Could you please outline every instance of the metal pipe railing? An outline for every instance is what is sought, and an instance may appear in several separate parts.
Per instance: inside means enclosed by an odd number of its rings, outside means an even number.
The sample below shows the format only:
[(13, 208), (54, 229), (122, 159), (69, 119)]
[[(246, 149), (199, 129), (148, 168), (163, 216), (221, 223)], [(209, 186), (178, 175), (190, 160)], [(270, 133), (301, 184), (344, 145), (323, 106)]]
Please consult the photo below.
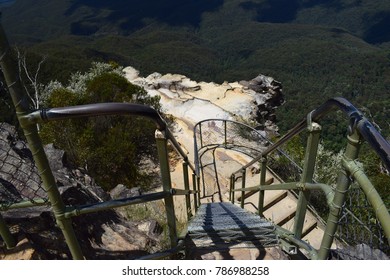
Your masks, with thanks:
[[(315, 129), (317, 125), (315, 122), (327, 115), (336, 108), (342, 111), (349, 119), (350, 124), (348, 128), (348, 145), (344, 158), (352, 160), (357, 158), (361, 139), (366, 140), (373, 150), (378, 154), (389, 171), (390, 171), (390, 145), (367, 119), (363, 117), (362, 113), (358, 110), (348, 101), (343, 98), (334, 98), (329, 100), (312, 112), (279, 140), (267, 148), (258, 156), (254, 157), (251, 161), (234, 172), (230, 178), (230, 198), (233, 203), (235, 192), (241, 192), (274, 189), (293, 189), (303, 191), (302, 194), (307, 190), (321, 189), (325, 194), (327, 203), (330, 209), (330, 213), (321, 246), (317, 257), (321, 259), (326, 258), (329, 253), (330, 247), (333, 240), (342, 208), (350, 182), (349, 178), (351, 170), (345, 170), (345, 165), (340, 172), (335, 191), (329, 186), (322, 184), (317, 184), (313, 179), (314, 169), (316, 158), (316, 152), (319, 141), (319, 129)], [(263, 185), (245, 188), (245, 180), (243, 180), (243, 186), (239, 189), (235, 189), (235, 183), (234, 176), (245, 174), (245, 170), (266, 157), (271, 153), (275, 151), (280, 151), (281, 146), (307, 128), (311, 132), (306, 153), (305, 164), (300, 183), (291, 183), (268, 186)], [(389, 214), (381, 199), (364, 173), (355, 170), (354, 172), (358, 174), (356, 180), (361, 186), (368, 199), (373, 206), (378, 218), (384, 229), (386, 235), (389, 239), (389, 225), (390, 221)], [(296, 215), (296, 220), (294, 224), (294, 233), (296, 238), (300, 238), (302, 232), (304, 217), (306, 211), (305, 202), (307, 198), (301, 195), (298, 203), (300, 211)], [(258, 210), (262, 208), (263, 195), (259, 195), (259, 205)], [(243, 198), (240, 204), (244, 204)], [(264, 165), (261, 170), (265, 170)]]
[[(311, 117), (311, 121), (317, 122), (318, 121), (330, 112), (333, 112), (333, 108), (337, 108), (347, 115), (350, 121), (349, 134), (355, 129), (357, 129), (361, 135), (380, 157), (390, 172), (390, 145), (368, 120), (364, 117), (362, 113), (347, 100), (341, 97), (336, 97), (329, 100), (319, 107), (310, 113)], [(261, 157), (266, 156), (284, 144), (289, 140), (304, 130), (308, 123), (306, 118), (305, 118), (292, 128), (292, 129), (276, 142), (270, 146), (260, 155), (235, 172), (241, 172), (241, 168), (247, 168), (259, 161)]]
[(33, 200), (27, 200), (13, 203), (5, 204), (0, 204), (0, 211), (4, 211), (12, 209), (19, 209), (37, 206), (41, 206), (50, 205), (50, 203), (45, 199), (37, 199)]
[(21, 117), (23, 122), (34, 124), (50, 121), (72, 119), (84, 117), (91, 117), (113, 115), (126, 115), (146, 117), (152, 120), (156, 125), (157, 129), (161, 131), (165, 130), (166, 137), (172, 144), (175, 149), (179, 154), (188, 164), (191, 170), (195, 172), (195, 167), (189, 162), (188, 157), (169, 129), (167, 129), (167, 124), (158, 112), (151, 107), (145, 105), (128, 103), (100, 103), (54, 108), (38, 110)]
[[(316, 123), (311, 122), (311, 117), (309, 114), (308, 119), (308, 127), (309, 135), (305, 155), (304, 165), (303, 172), (301, 178), (301, 183), (312, 183), (315, 169), (315, 166), (321, 130), (321, 126)], [(309, 193), (304, 190), (300, 190), (299, 193), (296, 213), (294, 219), (294, 228), (293, 230), (294, 234), (297, 238), (301, 238), (308, 204), (309, 197)]]
[(256, 191), (261, 190), (259, 191), (273, 190), (277, 189), (278, 190), (321, 190), (324, 194), (326, 198), (327, 204), (329, 206), (331, 206), (331, 202), (333, 201), (334, 196), (334, 192), (331, 186), (325, 184), (319, 183), (308, 183), (294, 182), (291, 182), (287, 183), (282, 183), (275, 185), (260, 185), (249, 187), (237, 189), (234, 189), (233, 192), (247, 192)]
[(366, 195), (368, 200), (372, 206), (378, 219), (382, 226), (386, 236), (388, 237), (388, 242), (390, 245), (390, 215), (388, 210), (386, 206), (375, 188), (364, 172), (362, 167), (355, 162), (351, 160), (343, 160), (343, 167), (346, 168), (351, 175), (358, 183), (361, 187)]
[(166, 126), (167, 126), (165, 122), (156, 110), (146, 105), (126, 103), (98, 103), (94, 104), (88, 104), (57, 108), (43, 109), (33, 112), (25, 117), (27, 119), (34, 123), (41, 121), (61, 120), (75, 118), (109, 115), (129, 115), (146, 117), (154, 121), (157, 127), (160, 131), (165, 130)]
[[(24, 132), (45, 188), (57, 222), (61, 229), (74, 259), (83, 259), (83, 255), (72, 226), (70, 217), (78, 215), (128, 205), (164, 198), (172, 248), (176, 246), (177, 239), (173, 201), (173, 194), (170, 180), (167, 141), (171, 143), (186, 164), (196, 174), (194, 166), (190, 163), (186, 154), (167, 127), (165, 122), (156, 110), (145, 105), (124, 103), (107, 103), (91, 104), (38, 110), (30, 113), (30, 101), (22, 85), (16, 64), (9, 53), (10, 47), (2, 27), (0, 25), (0, 65), (17, 113), (18, 119)], [(61, 197), (41, 142), (37, 129), (37, 124), (43, 122), (84, 117), (103, 116), (101, 115), (132, 115), (145, 117), (154, 121), (159, 133), (156, 133), (157, 146), (160, 157), (160, 165), (164, 192), (132, 198), (111, 201), (71, 208), (66, 207)], [(15, 243), (4, 221), (0, 218), (0, 234), (6, 240), (8, 248)], [(185, 175), (184, 182), (188, 197), (194, 193), (189, 190), (188, 176)], [(13, 207), (27, 207), (34, 205), (23, 202)], [(193, 176), (195, 189), (200, 178)], [(195, 191), (194, 198), (199, 199), (199, 194)], [(194, 200), (195, 211), (199, 202)], [(186, 209), (190, 209), (189, 204)]]
[(154, 109), (146, 105), (126, 103), (98, 103), (94, 104), (90, 104), (55, 108), (37, 110), (22, 117), (24, 122), (33, 124), (59, 120), (72, 119), (84, 117), (92, 117), (112, 115), (122, 115), (139, 116), (149, 118), (156, 124), (156, 128), (160, 131), (164, 131), (165, 137), (172, 144), (174, 148), (191, 170), (196, 174), (194, 165), (190, 162), (186, 153), (168, 128), (166, 123), (159, 113)]
[(148, 202), (154, 201), (166, 198), (171, 195), (169, 192), (164, 191), (148, 194), (132, 197), (107, 201), (91, 204), (85, 205), (81, 205), (70, 207), (68, 207), (65, 213), (65, 217), (68, 218), (85, 214), (93, 213), (110, 209), (127, 206)]
[[(43, 183), (43, 187), (48, 195), (53, 211), (57, 223), (60, 227), (74, 259), (82, 259), (84, 258), (82, 253), (70, 220), (64, 217), (65, 207), (52, 172), (40, 138), (38, 133), (37, 126), (33, 123), (26, 121), (25, 117), (29, 113), (30, 101), (23, 87), (18, 70), (10, 52), (10, 47), (5, 33), (0, 23), (0, 65), (14, 105), (18, 119), (27, 141)], [(4, 228), (4, 222), (0, 220), (0, 225)]]

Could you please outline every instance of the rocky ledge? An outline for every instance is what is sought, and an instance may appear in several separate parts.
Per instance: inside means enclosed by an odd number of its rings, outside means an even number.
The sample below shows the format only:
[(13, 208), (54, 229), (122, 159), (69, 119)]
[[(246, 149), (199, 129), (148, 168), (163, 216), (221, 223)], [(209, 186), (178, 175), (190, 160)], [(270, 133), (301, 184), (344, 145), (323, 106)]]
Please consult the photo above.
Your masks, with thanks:
[(248, 122), (255, 126), (260, 130), (265, 131), (268, 136), (272, 136), (278, 133), (277, 121), (275, 113), (276, 108), (284, 103), (284, 98), (281, 83), (271, 77), (260, 75), (249, 81), (229, 82), (225, 82), (221, 84), (210, 82), (196, 82), (183, 75), (175, 74), (167, 74), (153, 73), (146, 77), (141, 77), (138, 71), (132, 67), (128, 67), (124, 69), (125, 75), (129, 81), (142, 87), (152, 96), (161, 96), (161, 102), (164, 112), (184, 121), (188, 124), (194, 124), (202, 120), (212, 118), (218, 118)]
[[(84, 254), (87, 259), (131, 259), (159, 251), (163, 243), (162, 228), (156, 219), (143, 219), (133, 220), (130, 211), (122, 210), (111, 210), (79, 216), (72, 219), (75, 230)], [(17, 240), (19, 244), (13, 249), (6, 249), (5, 245), (0, 237), (0, 259), (70, 259), (71, 257), (61, 232), (56, 224), (50, 206), (38, 206), (28, 208), (9, 210), (2, 208), (1, 214)], [(5, 205), (25, 200), (39, 198), (46, 199), (46, 195), (41, 185), (37, 170), (33, 162), (31, 153), (24, 142), (18, 138), (16, 127), (1, 122), (0, 127), (0, 204)], [(120, 198), (139, 195), (141, 190), (137, 189), (130, 190), (120, 184), (109, 193), (105, 192), (83, 169), (71, 169), (67, 162), (65, 153), (51, 145), (46, 145), (45, 150), (63, 199), (67, 205), (81, 205), (110, 200), (112, 198)], [(157, 214), (161, 209), (154, 209)], [(159, 204), (151, 207), (159, 208)]]

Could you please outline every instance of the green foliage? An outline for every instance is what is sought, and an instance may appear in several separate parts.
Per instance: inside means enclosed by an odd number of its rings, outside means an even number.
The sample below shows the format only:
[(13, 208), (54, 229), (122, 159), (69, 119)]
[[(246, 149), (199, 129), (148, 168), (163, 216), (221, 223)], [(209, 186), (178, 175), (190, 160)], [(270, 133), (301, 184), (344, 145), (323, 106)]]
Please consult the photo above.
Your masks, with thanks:
[[(67, 152), (72, 165), (86, 167), (90, 173), (97, 181), (101, 185), (108, 190), (121, 183), (131, 187), (138, 186), (145, 187), (150, 179), (136, 166), (142, 155), (154, 153), (154, 124), (146, 119), (115, 116), (104, 116), (95, 118), (60, 121), (46, 124), (42, 127), (41, 135), (45, 142), (52, 142)], [(60, 88), (54, 89), (47, 99), (47, 107), (59, 107), (93, 103), (114, 102), (122, 102), (146, 104), (159, 109), (159, 98), (148, 96), (145, 90), (130, 83), (113, 69), (107, 68), (103, 71), (97, 70), (108, 65), (96, 64), (88, 73), (82, 74), (78, 73), (72, 76), (71, 82), (68, 88)]]
[[(364, 171), (376, 189), (383, 200), (386, 207), (390, 210), (390, 196), (388, 195), (390, 190), (390, 177), (385, 170), (378, 155), (367, 145), (363, 145), (362, 150), (358, 159), (363, 165)], [(329, 185), (335, 188), (338, 174), (341, 169), (341, 163), (344, 152), (344, 150), (339, 150), (339, 152), (335, 152), (328, 148), (322, 143), (320, 143), (318, 148), (315, 173), (314, 174), (314, 179), (315, 181)], [(294, 136), (283, 148), (296, 163), (303, 167), (304, 163), (305, 150), (304, 149), (305, 145), (302, 137)], [(320, 191), (312, 191), (310, 194), (310, 202), (322, 217), (326, 218), (329, 209), (326, 203), (326, 196)], [(278, 170), (278, 174), (286, 170), (288, 161), (283, 157), (278, 160), (279, 165), (285, 164), (285, 167)], [(352, 205), (365, 205), (367, 199), (363, 196), (359, 198), (362, 201), (352, 201)], [(358, 215), (365, 216), (373, 214), (368, 210), (362, 210)], [(289, 177), (295, 179), (291, 176)]]
[(10, 96), (7, 88), (4, 86), (5, 82), (1, 82), (0, 87), (0, 96), (1, 94), (0, 103), (0, 122), (6, 122), (15, 125), (17, 124), (17, 119), (15, 110)]
[(297, 135), (292, 138), (292, 139), (288, 141), (285, 148), (288, 153), (292, 158), (298, 165), (303, 166), (305, 154), (305, 141), (301, 135)]
[(390, 209), (390, 195), (389, 197), (390, 189), (390, 177), (388, 173), (384, 172), (385, 169), (381, 162), (379, 156), (370, 149), (368, 147), (364, 146), (361, 153), (359, 159), (363, 164), (364, 170), (366, 174), (373, 184), (386, 205), (387, 209)]
[[(40, 1), (40, 5), (31, 5), (31, 1), (21, 0), (4, 12), (4, 25), (15, 41), (29, 45), (30, 52), (47, 56), (42, 72), (42, 84), (55, 79), (65, 84), (71, 73), (86, 70), (92, 61), (117, 61), (122, 65), (130, 65), (140, 70), (143, 76), (153, 72), (184, 74), (195, 80), (222, 82), (226, 81), (249, 80), (260, 73), (272, 76), (283, 83), (286, 103), (277, 110), (278, 122), (282, 134), (286, 132), (309, 112), (330, 98), (343, 95), (359, 108), (365, 107), (372, 113), (372, 117), (387, 135), (390, 131), (387, 121), (390, 107), (387, 96), (390, 89), (390, 46), (386, 41), (390, 2), (381, 0), (351, 0), (333, 1), (297, 0), (274, 1), (266, 0), (225, 0), (218, 10), (212, 9), (203, 12), (200, 23), (195, 25), (166, 21), (166, 17), (148, 17), (149, 10), (143, 10), (132, 16), (130, 10), (127, 17), (140, 19), (146, 13), (140, 25), (129, 33), (121, 20), (114, 22), (107, 15), (117, 7), (114, 1), (106, 4), (110, 9), (91, 9), (96, 3), (90, 2), (81, 9), (71, 9), (69, 1)], [(344, 146), (345, 129), (338, 116), (324, 122), (325, 145), (337, 153)], [(94, 36), (73, 36), (70, 31), (75, 24), (96, 26), (97, 30)], [(289, 4), (291, 15), (285, 12), (268, 14), (269, 9), (275, 9), (282, 3)], [(378, 39), (383, 38), (381, 45), (367, 43), (368, 38)], [(169, 12), (175, 14), (183, 5), (179, 5)], [(18, 16), (35, 20), (31, 21), (16, 20)], [(35, 17), (37, 13), (45, 13), (45, 17)], [(383, 37), (375, 36), (381, 30)], [(42, 24), (43, 19), (49, 23)]]

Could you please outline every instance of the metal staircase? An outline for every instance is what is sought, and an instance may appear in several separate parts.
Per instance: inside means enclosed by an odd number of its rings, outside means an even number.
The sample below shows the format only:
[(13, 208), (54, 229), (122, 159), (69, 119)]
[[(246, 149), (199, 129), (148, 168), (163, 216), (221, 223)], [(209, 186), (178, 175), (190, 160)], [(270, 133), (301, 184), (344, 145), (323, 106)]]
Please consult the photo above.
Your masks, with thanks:
[[(179, 252), (186, 252), (186, 258), (197, 258), (199, 250), (204, 249), (220, 252), (233, 249), (248, 250), (254, 249), (263, 250), (256, 258), (270, 248), (282, 249), (285, 255), (273, 253), (281, 258), (300, 256), (310, 259), (326, 259), (333, 255), (333, 248), (342, 250), (342, 254), (352, 256), (353, 248), (364, 244), (376, 254), (367, 254), (362, 258), (389, 257), (390, 217), (388, 210), (361, 166), (357, 162), (360, 146), (365, 140), (379, 156), (390, 171), (390, 145), (362, 115), (357, 109), (345, 99), (335, 97), (316, 109), (276, 142), (272, 143), (260, 133), (247, 125), (227, 120), (206, 120), (194, 125), (194, 160), (191, 161), (157, 111), (143, 105), (120, 103), (104, 103), (31, 111), (17, 70), (9, 54), (10, 49), (4, 33), (0, 26), (0, 65), (11, 95), (21, 127), (25, 134), (37, 171), (41, 178), (40, 191), (47, 194), (47, 199), (30, 195), (19, 194), (14, 200), (0, 201), (0, 211), (46, 205), (51, 206), (53, 214), (74, 259), (85, 259), (72, 224), (73, 217), (114, 208), (160, 200), (164, 202), (170, 249), (143, 258), (158, 258), (177, 257)], [(127, 115), (145, 117), (153, 120), (157, 127), (155, 136), (162, 181), (162, 190), (135, 197), (126, 197), (84, 205), (65, 205), (50, 167), (37, 128), (37, 124), (65, 119), (94, 117), (103, 115)], [(350, 122), (347, 148), (343, 157), (335, 187), (315, 182), (313, 178), (321, 127), (318, 123), (322, 117), (332, 112), (336, 108), (345, 113)], [(308, 133), (305, 164), (301, 170), (280, 147), (305, 129)], [(322, 191), (329, 209), (328, 218), (321, 227), (322, 234), (316, 234), (313, 238), (318, 244), (304, 239), (320, 227), (320, 220), (308, 203), (308, 194), (313, 191)], [(188, 227), (181, 235), (178, 231), (174, 198), (178, 196), (184, 196)], [(182, 180), (172, 183), (168, 142), (175, 149), (182, 162)], [(18, 243), (0, 213), (0, 236), (8, 248), (18, 247)], [(284, 178), (278, 175), (282, 169), (291, 175)], [(224, 167), (220, 162), (230, 162), (234, 169)], [(7, 188), (7, 184), (0, 184), (0, 193)], [(0, 151), (6, 155), (10, 151)], [(231, 158), (237, 159), (233, 165)], [(27, 190), (32, 186), (26, 185)]]

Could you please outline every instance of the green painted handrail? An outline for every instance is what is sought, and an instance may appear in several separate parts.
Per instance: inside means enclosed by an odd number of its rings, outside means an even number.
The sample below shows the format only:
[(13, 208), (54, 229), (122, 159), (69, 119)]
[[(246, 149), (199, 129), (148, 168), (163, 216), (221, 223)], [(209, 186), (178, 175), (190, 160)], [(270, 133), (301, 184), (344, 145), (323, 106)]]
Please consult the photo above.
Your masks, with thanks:
[[(380, 134), (368, 120), (348, 101), (342, 98), (335, 98), (329, 100), (317, 109), (313, 111), (304, 119), (279, 140), (270, 146), (258, 156), (232, 174), (230, 182), (231, 186), (231, 193), (230, 197), (232, 202), (234, 201), (234, 192), (241, 191), (239, 192), (261, 190), (300, 190), (300, 194), (297, 206), (298, 208), (295, 220), (293, 232), (298, 239), (301, 236), (306, 209), (306, 199), (303, 194), (308, 190), (321, 189), (325, 194), (330, 211), (325, 230), (324, 236), (317, 256), (320, 260), (327, 258), (331, 246), (334, 238), (341, 212), (348, 188), (351, 183), (350, 178), (354, 178), (359, 183), (367, 198), (373, 206), (378, 219), (382, 226), (388, 240), (390, 240), (390, 215), (383, 202), (372, 184), (364, 173), (362, 169), (357, 167), (354, 162), (358, 155), (360, 146), (363, 139), (367, 141), (373, 150), (378, 154), (390, 172), (390, 145)], [(310, 132), (305, 156), (305, 164), (300, 183), (287, 183), (275, 184), (270, 186), (262, 185), (247, 188), (235, 189), (233, 176), (239, 174), (259, 161), (262, 162), (264, 158), (274, 151), (279, 150), (280, 146), (286, 143), (293, 137), (307, 128)], [(344, 157), (343, 168), (339, 172), (336, 189), (334, 190), (329, 186), (322, 184), (313, 183), (312, 179), (315, 165), (316, 153), (319, 141), (319, 129), (313, 129), (317, 126), (316, 122), (331, 112), (336, 107), (346, 114), (350, 121), (348, 143)], [(262, 202), (263, 198), (259, 194), (259, 204), (258, 213), (262, 216)], [(267, 168), (262, 165), (262, 169)]]
[[(390, 172), (390, 145), (368, 120), (364, 118), (362, 113), (347, 100), (340, 97), (329, 99), (329, 100), (315, 110), (310, 113), (311, 121), (317, 122), (331, 112), (334, 112), (334, 108), (341, 110), (348, 118), (351, 124), (349, 128), (350, 133), (356, 129), (372, 148), (380, 157)], [(308, 122), (308, 118), (305, 118), (297, 124), (287, 133), (276, 142), (267, 148), (262, 154), (255, 158), (247, 164), (235, 172), (239, 173), (242, 168), (248, 168), (265, 156), (276, 150), (295, 136), (307, 128)]]

